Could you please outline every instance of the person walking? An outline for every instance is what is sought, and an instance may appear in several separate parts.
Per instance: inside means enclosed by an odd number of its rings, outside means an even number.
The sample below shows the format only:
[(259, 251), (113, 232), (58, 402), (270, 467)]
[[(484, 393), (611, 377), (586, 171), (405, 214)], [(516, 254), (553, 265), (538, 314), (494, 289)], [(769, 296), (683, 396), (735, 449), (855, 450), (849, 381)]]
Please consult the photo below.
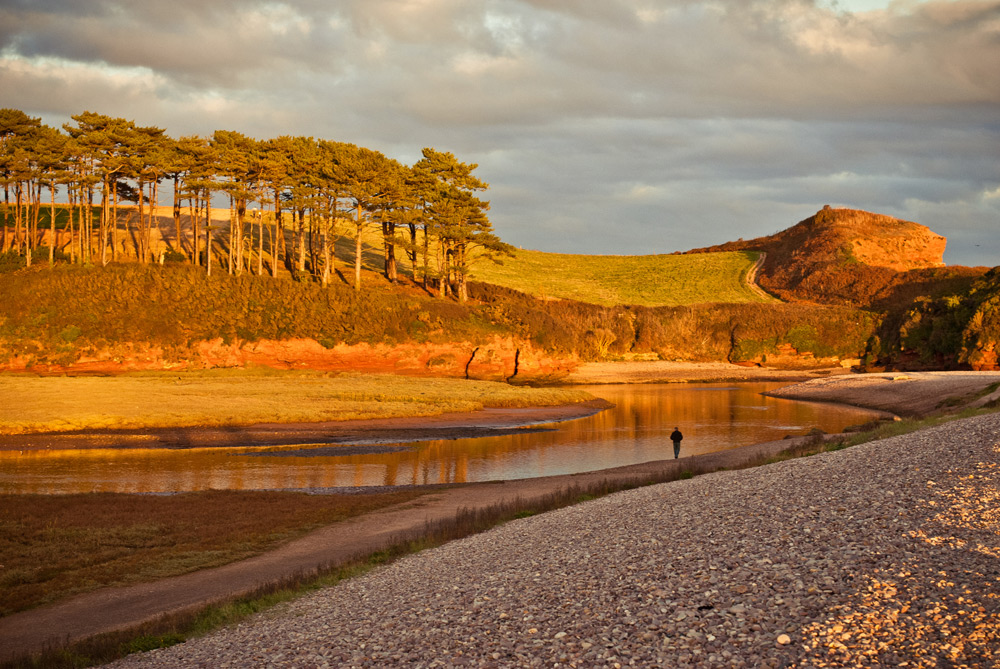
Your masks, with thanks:
[(674, 453), (674, 457), (675, 459), (679, 458), (681, 443), (683, 436), (678, 427), (675, 427), (673, 432), (671, 433), (670, 438), (673, 443)]

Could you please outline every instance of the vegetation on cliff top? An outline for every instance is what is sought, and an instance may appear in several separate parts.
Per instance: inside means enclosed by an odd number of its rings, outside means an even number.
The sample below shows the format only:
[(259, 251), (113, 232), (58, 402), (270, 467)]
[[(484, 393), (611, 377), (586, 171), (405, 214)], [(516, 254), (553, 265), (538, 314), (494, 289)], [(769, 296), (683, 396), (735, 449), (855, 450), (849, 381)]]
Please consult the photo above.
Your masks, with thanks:
[(180, 361), (194, 358), (193, 344), (221, 337), (230, 342), (309, 338), (329, 347), (342, 343), (457, 342), (483, 343), (498, 335), (530, 342), (543, 351), (595, 360), (647, 354), (667, 360), (730, 360), (736, 362), (762, 362), (789, 346), (817, 357), (859, 358), (875, 322), (873, 315), (850, 307), (753, 303), (672, 307), (602, 306), (567, 300), (546, 301), (509, 289), (477, 283), (470, 284), (470, 304), (434, 298), (417, 287), (372, 283), (362, 295), (343, 284), (320, 285), (244, 275), (207, 277), (191, 265), (144, 266), (132, 263), (96, 268), (66, 265), (4, 273), (4, 300), (0, 302), (0, 358), (16, 357), (35, 363), (67, 364), (103, 348), (141, 342), (162, 348), (165, 359)]
[(968, 290), (937, 297), (926, 296), (917, 299), (907, 307), (890, 312), (869, 345), (866, 359), (871, 366), (879, 366), (936, 369), (955, 367), (970, 367), (974, 369), (997, 369), (1000, 352), (1000, 266), (972, 282)]

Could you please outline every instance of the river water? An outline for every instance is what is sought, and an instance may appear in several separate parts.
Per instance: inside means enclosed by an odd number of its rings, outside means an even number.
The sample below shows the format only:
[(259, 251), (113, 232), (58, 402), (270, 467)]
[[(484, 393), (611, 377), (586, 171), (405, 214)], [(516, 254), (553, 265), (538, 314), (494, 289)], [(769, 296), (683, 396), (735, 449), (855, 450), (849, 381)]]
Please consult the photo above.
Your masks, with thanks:
[(684, 434), (681, 458), (805, 433), (817, 427), (829, 433), (870, 420), (874, 414), (862, 409), (765, 397), (759, 393), (785, 384), (772, 383), (678, 384), (591, 386), (584, 389), (617, 405), (613, 408), (583, 419), (533, 427), (534, 431), (502, 436), (386, 445), (378, 453), (358, 453), (359, 447), (319, 445), (310, 446), (171, 449), (109, 449), (16, 451), (0, 452), (0, 493), (146, 492), (155, 493), (219, 489), (296, 489), (470, 482), (576, 473), (674, 457), (669, 435), (676, 425)]

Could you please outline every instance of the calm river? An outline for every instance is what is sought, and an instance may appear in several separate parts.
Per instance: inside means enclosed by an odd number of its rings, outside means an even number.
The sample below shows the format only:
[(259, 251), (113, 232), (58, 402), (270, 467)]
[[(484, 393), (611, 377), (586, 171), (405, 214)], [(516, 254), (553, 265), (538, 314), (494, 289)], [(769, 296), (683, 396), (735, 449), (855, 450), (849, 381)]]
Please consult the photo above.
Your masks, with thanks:
[(425, 484), (524, 478), (582, 472), (673, 457), (669, 433), (678, 425), (685, 436), (681, 458), (806, 433), (817, 427), (831, 433), (868, 420), (874, 415), (866, 410), (764, 397), (760, 391), (785, 385), (776, 383), (745, 383), (737, 384), (683, 384), (592, 386), (584, 390), (614, 403), (616, 407), (587, 418), (544, 426), (547, 430), (495, 437), (417, 442), (391, 446), (389, 452), (350, 455), (346, 446), (244, 448), (47, 450), (0, 452), (0, 493), (167, 492), (212, 489), (278, 489)]

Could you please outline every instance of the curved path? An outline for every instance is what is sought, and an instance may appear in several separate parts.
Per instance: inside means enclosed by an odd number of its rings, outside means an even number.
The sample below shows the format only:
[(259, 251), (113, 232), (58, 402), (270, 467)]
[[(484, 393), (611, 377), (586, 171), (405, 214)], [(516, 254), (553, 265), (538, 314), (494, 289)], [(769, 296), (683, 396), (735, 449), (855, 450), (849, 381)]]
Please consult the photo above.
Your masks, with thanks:
[(312, 667), (558, 666), (781, 667), (997, 667), (1000, 655), (1000, 414), (990, 414), (845, 450), (739, 471), (727, 471), (624, 492), (504, 525), (482, 534), (408, 557), (366, 575), (320, 591), (240, 624), (168, 649), (126, 658), (117, 667), (233, 666)]
[[(599, 573), (616, 565), (620, 551), (641, 556), (661, 553), (668, 545), (684, 549), (644, 576), (661, 612), (645, 631), (636, 628), (636, 611), (645, 611), (650, 602), (644, 600), (622, 605), (614, 588), (610, 591), (578, 574), (558, 581), (565, 590), (559, 605), (580, 613), (575, 603), (586, 602), (587, 615), (580, 619), (601, 621), (602, 630), (580, 631), (570, 642), (576, 644), (566, 657), (589, 658), (599, 664), (613, 664), (607, 649), (630, 648), (620, 636), (656, 640), (660, 647), (671, 649), (669, 654), (656, 657), (671, 664), (682, 664), (681, 658), (705, 659), (719, 645), (717, 659), (739, 659), (752, 651), (761, 662), (746, 662), (751, 667), (775, 658), (765, 650), (776, 646), (775, 629), (794, 628), (795, 633), (783, 632), (800, 641), (817, 640), (817, 634), (835, 635), (838, 623), (829, 628), (810, 627), (812, 638), (806, 636), (800, 620), (808, 617), (813, 625), (819, 624), (817, 616), (837, 602), (816, 595), (841, 594), (839, 589), (856, 583), (861, 574), (868, 574), (879, 589), (877, 575), (868, 572), (889, 550), (911, 551), (913, 538), (926, 537), (929, 545), (978, 546), (994, 558), (991, 568), (1000, 574), (1000, 546), (993, 546), (1000, 534), (1000, 488), (997, 452), (1000, 447), (1000, 417), (993, 415), (833, 454), (741, 472), (726, 472), (644, 489), (651, 492), (634, 491), (540, 516), (541, 528), (524, 543), (513, 543), (502, 557), (528, 575), (531, 582), (514, 585), (506, 592), (528, 593), (548, 580), (554, 566), (563, 566), (567, 560)], [(326, 528), (265, 555), (223, 567), (134, 587), (109, 589), (88, 594), (57, 604), (0, 619), (0, 661), (104, 632), (130, 628), (168, 614), (194, 610), (212, 602), (222, 601), (295, 576), (340, 564), (425, 532), (428, 524), (449, 522), (460, 513), (507, 503), (539, 501), (572, 487), (583, 490), (607, 481), (630, 482), (646, 481), (677, 472), (679, 468), (707, 470), (736, 467), (788, 448), (791, 442), (787, 440), (673, 461), (669, 460), (577, 475), (442, 488), (417, 501)], [(920, 496), (927, 482), (942, 478), (954, 481), (984, 479), (980, 490), (947, 499), (986, 500), (988, 510), (976, 509), (955, 516), (960, 522), (989, 530), (986, 536), (976, 536), (976, 544), (966, 538), (937, 540), (943, 529), (926, 525), (933, 514)], [(378, 665), (398, 663), (396, 657), (413, 659), (417, 654), (449, 649), (444, 655), (435, 656), (450, 664), (454, 653), (467, 646), (445, 638), (437, 649), (429, 642), (383, 657), (364, 652), (366, 646), (326, 646), (322, 634), (315, 634), (316, 646), (302, 641), (302, 649), (315, 653), (307, 661), (300, 656), (286, 665), (315, 664), (323, 656), (333, 664), (341, 662)], [(562, 643), (571, 633), (550, 630), (544, 640), (537, 623), (512, 645), (495, 646), (482, 661), (499, 661), (499, 665), (512, 666), (542, 657), (553, 640)], [(751, 592), (756, 598), (774, 578), (773, 570), (792, 584), (794, 592), (811, 602), (791, 620), (760, 623), (785, 609), (783, 597), (731, 604), (724, 616), (712, 597), (731, 598)], [(493, 579), (504, 568), (492, 558), (479, 563), (476, 558), (453, 558), (434, 567), (440, 579), (470, 568)], [(970, 636), (967, 646), (979, 648), (976, 652), (994, 652), (1000, 620), (994, 608), (1000, 605), (1000, 591), (981, 608), (994, 633)], [(202, 663), (214, 666), (231, 661), (236, 666), (247, 661), (236, 656), (195, 660), (185, 654), (221, 638), (216, 635), (158, 656), (185, 664)], [(450, 628), (464, 631), (471, 609), (498, 598), (496, 593), (467, 601), (445, 603), (441, 616), (460, 609), (466, 613), (435, 628), (438, 633)], [(903, 407), (922, 392), (920, 383), (895, 383), (897, 403)], [(730, 613), (745, 630), (726, 629), (705, 634), (713, 610), (728, 622)], [(629, 589), (639, 567), (633, 565), (607, 582)], [(809, 519), (820, 516), (840, 529), (832, 535), (824, 529), (821, 542), (810, 528), (817, 526)], [(585, 526), (579, 532), (561, 525), (561, 514), (583, 514)], [(949, 611), (961, 611), (962, 601), (951, 598), (941, 610), (938, 627), (951, 620)], [(921, 510), (910, 525), (898, 525), (891, 510)], [(801, 549), (837, 550), (838, 562), (816, 554), (802, 562)], [(530, 622), (542, 614), (539, 603), (520, 602), (526, 608), (520, 622)], [(615, 525), (639, 533), (638, 544), (631, 545), (613, 533)], [(425, 553), (429, 557), (467, 549), (448, 546), (465, 546), (476, 537)], [(1000, 581), (973, 582), (970, 592), (993, 593)], [(553, 544), (556, 554), (576, 557), (533, 557), (540, 544)], [(831, 479), (825, 477), (827, 458), (835, 458), (844, 472)], [(739, 578), (724, 589), (717, 587), (723, 566)], [(891, 444), (889, 466), (883, 472), (877, 455), (883, 452), (881, 444)], [(397, 607), (392, 615), (404, 615), (410, 605), (401, 600), (387, 602), (384, 606)], [(829, 583), (822, 576), (835, 566), (846, 581)], [(392, 589), (393, 596), (420, 589), (408, 581)], [(509, 545), (495, 535), (493, 531), (485, 541), (495, 547)], [(278, 642), (282, 650), (275, 650), (272, 659), (289, 652), (287, 638)], [(398, 621), (391, 619), (371, 628), (372, 635), (386, 623), (399, 632)], [(609, 508), (616, 508), (610, 528), (602, 519)], [(985, 388), (994, 377), (985, 373), (976, 381)], [(603, 546), (578, 555), (580, 549), (596, 541)], [(497, 612), (498, 620), (509, 620), (516, 612)], [(762, 542), (769, 552), (760, 557), (754, 545)], [(693, 596), (704, 590), (703, 603), (693, 606)], [(459, 578), (449, 586), (457, 591), (466, 584)], [(376, 645), (385, 649), (396, 643), (381, 639)], [(985, 619), (977, 613), (968, 618), (977, 625)], [(884, 501), (909, 500), (905, 504), (885, 506)], [(531, 528), (531, 523), (517, 522), (507, 526)], [(558, 606), (544, 616), (563, 615)], [(690, 563), (696, 555), (701, 566), (694, 570)], [(360, 631), (355, 630), (343, 638), (356, 639)], [(343, 587), (371, 587), (365, 579), (357, 580), (363, 585)], [(657, 591), (675, 593), (665, 599)], [(897, 481), (892, 472), (906, 474)], [(337, 598), (340, 587), (329, 591)], [(952, 554), (964, 559), (966, 551)], [(886, 528), (893, 530), (891, 536), (883, 535)], [(239, 642), (248, 649), (260, 647)], [(415, 625), (413, 633), (426, 631)], [(861, 516), (847, 513), (856, 508)], [(749, 571), (737, 569), (740, 564), (748, 567)], [(725, 552), (736, 546), (737, 554)], [(683, 638), (674, 638), (683, 629)], [(844, 517), (852, 521), (844, 527)], [(470, 635), (482, 633), (472, 628)], [(947, 652), (939, 644), (937, 652)], [(389, 567), (392, 574), (400, 567)]]
[(753, 265), (748, 271), (746, 277), (746, 283), (750, 290), (766, 301), (776, 301), (777, 298), (765, 291), (757, 282), (757, 276), (764, 263), (766, 256), (766, 252), (760, 252), (758, 257)]
[(582, 474), (444, 487), (411, 502), (327, 527), (257, 557), (224, 566), (134, 586), (103, 589), (51, 605), (0, 618), (0, 662), (104, 633), (137, 627), (167, 615), (181, 614), (262, 590), (268, 586), (328, 569), (423, 535), (430, 524), (451, 522), (461, 513), (503, 505), (536, 503), (575, 487), (582, 491), (610, 482), (644, 482), (695, 467), (707, 470), (741, 466), (788, 448), (795, 440), (783, 440), (700, 456), (646, 463)]

